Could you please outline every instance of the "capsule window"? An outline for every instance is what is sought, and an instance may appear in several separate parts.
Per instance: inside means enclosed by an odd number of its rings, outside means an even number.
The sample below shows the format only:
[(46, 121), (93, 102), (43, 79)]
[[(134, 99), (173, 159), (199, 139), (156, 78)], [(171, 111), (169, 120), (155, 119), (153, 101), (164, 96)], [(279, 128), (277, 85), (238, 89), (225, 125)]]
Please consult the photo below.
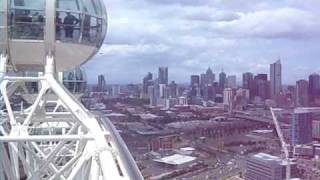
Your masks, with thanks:
[(10, 0), (9, 3), (8, 21), (9, 27), (9, 34), (11, 39), (26, 39), (43, 40), (44, 38), (45, 13), (44, 8), (45, 10), (45, 0)]
[(4, 10), (4, 5), (5, 1), (4, 0), (0, 0), (0, 12), (3, 12)]
[(83, 0), (84, 7), (83, 11), (86, 13), (92, 14), (95, 15), (97, 14), (96, 7), (93, 1), (91, 0)]
[(68, 11), (57, 11), (56, 14), (56, 21), (55, 19), (56, 27), (56, 39), (61, 41), (68, 42), (72, 42), (76, 43), (79, 42), (80, 37), (81, 17), (79, 13), (72, 12)]
[(60, 10), (75, 11), (80, 11), (80, 4), (79, 0), (56, 0), (56, 8), (58, 8)]

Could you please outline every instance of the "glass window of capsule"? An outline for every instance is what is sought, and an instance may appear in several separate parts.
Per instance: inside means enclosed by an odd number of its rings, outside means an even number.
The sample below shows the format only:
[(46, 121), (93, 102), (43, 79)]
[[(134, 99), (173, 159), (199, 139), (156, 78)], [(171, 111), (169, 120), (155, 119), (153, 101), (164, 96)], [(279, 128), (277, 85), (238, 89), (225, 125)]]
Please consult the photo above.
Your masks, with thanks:
[(82, 69), (78, 67), (72, 70), (66, 71), (63, 74), (63, 83), (66, 88), (72, 93), (84, 93), (86, 88), (87, 83), (86, 78), (85, 72)]
[(5, 34), (4, 29), (5, 31), (4, 18), (5, 18), (4, 15), (4, 5), (5, 1), (4, 0), (0, 0), (0, 54), (3, 50), (4, 44), (5, 43), (4, 32)]
[(43, 40), (44, 38), (45, 13), (45, 0), (10, 0), (8, 5), (9, 9), (8, 14), (8, 26), (10, 34), (10, 39), (24, 39)]
[[(55, 34), (57, 42), (80, 43), (90, 45), (94, 45), (99, 47), (102, 43), (106, 30), (106, 12), (103, 5), (100, 0), (56, 0)], [(46, 16), (45, 15), (45, 0), (9, 0), (8, 23), (10, 28), (9, 30), (11, 39), (20, 39), (43, 40), (45, 35), (44, 30)]]

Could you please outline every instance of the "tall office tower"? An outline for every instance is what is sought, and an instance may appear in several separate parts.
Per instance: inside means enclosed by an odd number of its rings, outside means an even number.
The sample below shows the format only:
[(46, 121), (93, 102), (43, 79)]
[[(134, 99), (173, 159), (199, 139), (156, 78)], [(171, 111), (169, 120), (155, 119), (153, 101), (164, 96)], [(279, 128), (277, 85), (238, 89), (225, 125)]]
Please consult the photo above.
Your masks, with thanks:
[(312, 142), (312, 114), (304, 111), (300, 111), (296, 109), (294, 114), (292, 115), (291, 126), (291, 142), (293, 145), (300, 144), (306, 144)]
[(237, 87), (236, 80), (236, 76), (234, 75), (229, 75), (227, 78), (227, 87), (230, 88), (236, 88)]
[(216, 96), (216, 84), (209, 84), (205, 86), (203, 90), (203, 95), (205, 100), (214, 100)]
[(158, 77), (159, 79), (159, 84), (164, 84), (168, 85), (168, 67), (159, 67)]
[(191, 87), (198, 87), (200, 84), (200, 79), (199, 75), (191, 75), (190, 84)]
[(320, 98), (320, 75), (315, 73), (309, 76), (309, 103), (313, 103), (315, 102), (317, 98)]
[(152, 73), (148, 72), (148, 73), (143, 79), (142, 95), (142, 98), (148, 98), (148, 87), (152, 85), (153, 83), (152, 78), (153, 80), (153, 76)]
[(115, 97), (119, 97), (119, 96), (121, 93), (121, 89), (120, 85), (113, 85), (112, 88), (112, 96)]
[(207, 84), (213, 84), (213, 83), (215, 80), (215, 75), (212, 71), (210, 67), (209, 67), (206, 72)]
[(271, 98), (274, 99), (275, 99), (277, 95), (279, 95), (282, 89), (282, 70), (281, 61), (279, 60), (272, 64), (270, 64), (270, 88)]
[(226, 86), (226, 73), (225, 73), (222, 71), (219, 75), (219, 87), (222, 91)]
[(208, 79), (206, 74), (200, 74), (200, 85), (202, 88), (206, 86), (205, 85), (209, 84), (208, 83)]
[(98, 78), (98, 85), (97, 90), (101, 92), (105, 91), (106, 89), (106, 83), (104, 75), (99, 75)]
[(245, 89), (251, 90), (250, 89), (252, 88), (253, 78), (253, 74), (249, 72), (247, 72), (243, 74), (243, 86), (241, 86)]
[(309, 85), (308, 81), (304, 80), (300, 80), (296, 82), (296, 97), (295, 95), (296, 102), (296, 106), (305, 107), (309, 106), (309, 100), (308, 91)]
[(263, 180), (281, 180), (285, 179), (285, 167), (283, 163), (281, 158), (267, 154), (263, 153), (258, 153), (248, 158), (246, 163), (247, 165), (247, 170), (245, 176), (245, 180), (258, 180), (256, 179)]
[(156, 89), (154, 85), (150, 86), (148, 88), (148, 93), (150, 102), (150, 106), (156, 106), (157, 104), (157, 100)]
[(167, 98), (166, 95), (167, 95), (166, 91), (167, 89), (167, 85), (165, 84), (159, 84), (159, 94), (160, 98)]
[(254, 77), (252, 73), (248, 72), (246, 72), (245, 74), (244, 72), (242, 79), (243, 77), (243, 83), (242, 87), (245, 89), (249, 90), (249, 93), (250, 99), (253, 99), (254, 95), (253, 97), (254, 93), (253, 94), (254, 89)]
[(159, 79), (157, 78), (153, 80), (153, 84), (155, 95), (155, 96), (157, 99), (160, 98), (160, 88)]
[(177, 96), (178, 92), (177, 94), (178, 90), (178, 87), (176, 83), (174, 82), (176, 81), (172, 81), (169, 85), (170, 93), (169, 94), (171, 95), (168, 95), (172, 98), (176, 98), (178, 95)]
[(258, 97), (262, 100), (269, 98), (269, 83), (267, 79), (268, 79), (268, 75), (266, 74), (259, 74), (254, 77), (254, 85), (252, 92), (252, 96), (254, 97)]
[(223, 104), (230, 106), (232, 106), (233, 99), (234, 93), (233, 95), (233, 90), (230, 88), (226, 88), (225, 90), (224, 88), (223, 95)]

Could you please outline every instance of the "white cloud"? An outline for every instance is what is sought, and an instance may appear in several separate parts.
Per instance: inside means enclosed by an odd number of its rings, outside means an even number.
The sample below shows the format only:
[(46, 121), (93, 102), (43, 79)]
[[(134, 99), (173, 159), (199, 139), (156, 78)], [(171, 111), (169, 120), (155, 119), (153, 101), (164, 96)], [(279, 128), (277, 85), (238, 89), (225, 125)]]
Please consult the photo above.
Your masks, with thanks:
[(189, 74), (200, 73), (210, 66), (217, 72), (223, 67), (228, 72), (234, 74), (250, 71), (256, 73), (268, 73), (268, 64), (281, 56), (284, 67), (284, 79), (288, 82), (292, 82), (298, 78), (306, 77), (309, 71), (296, 73), (296, 76), (289, 76), (286, 68), (291, 69), (295, 67), (302, 66), (310, 69), (310, 72), (316, 71), (315, 67), (320, 66), (320, 48), (318, 44), (319, 31), (320, 27), (318, 7), (320, 2), (316, 0), (301, 1), (297, 0), (285, 0), (281, 1), (273, 0), (268, 1), (254, 0), (141, 0), (106, 0), (109, 17), (109, 28), (106, 43), (96, 57), (85, 65), (92, 82), (97, 74), (107, 74), (108, 79), (114, 83), (140, 82), (147, 71), (156, 71), (158, 66), (169, 66), (170, 79), (180, 82), (189, 82)]

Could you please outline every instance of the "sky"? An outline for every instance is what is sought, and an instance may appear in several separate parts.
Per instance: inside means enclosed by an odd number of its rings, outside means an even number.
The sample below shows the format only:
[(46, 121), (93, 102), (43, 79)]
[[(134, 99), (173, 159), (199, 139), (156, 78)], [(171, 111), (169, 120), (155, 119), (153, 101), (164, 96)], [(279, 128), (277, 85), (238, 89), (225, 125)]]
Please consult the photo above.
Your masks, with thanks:
[(210, 66), (216, 74), (223, 70), (228, 74), (237, 75), (237, 82), (241, 81), (242, 72), (263, 73), (269, 73), (269, 64), (280, 58), (282, 63), (284, 83), (291, 84), (300, 79), (306, 79), (310, 73), (320, 72), (320, 21), (319, 0), (190, 0), (104, 0), (108, 11), (108, 32), (105, 41), (98, 54), (83, 66), (86, 71), (89, 82), (96, 83), (98, 74), (104, 74), (108, 84), (140, 83), (147, 72), (152, 72), (156, 77), (158, 66), (169, 66), (169, 81), (175, 81), (179, 83), (185, 83), (190, 81), (190, 75), (203, 73)]

